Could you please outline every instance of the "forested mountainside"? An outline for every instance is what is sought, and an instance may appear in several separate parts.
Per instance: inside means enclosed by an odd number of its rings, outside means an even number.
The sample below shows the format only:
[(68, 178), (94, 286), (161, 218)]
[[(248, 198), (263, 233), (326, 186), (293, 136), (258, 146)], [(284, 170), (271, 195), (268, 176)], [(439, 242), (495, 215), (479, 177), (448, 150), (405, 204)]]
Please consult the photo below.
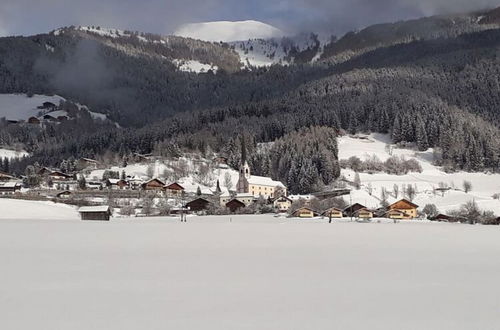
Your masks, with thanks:
[[(378, 132), (392, 134), (394, 141), (414, 143), (421, 149), (436, 147), (438, 161), (449, 169), (463, 169), (473, 171), (498, 170), (500, 166), (500, 71), (499, 47), (500, 31), (493, 12), (437, 17), (372, 27), (334, 41), (319, 63), (232, 70), (230, 65), (216, 73), (198, 74), (179, 72), (166, 55), (143, 46), (144, 40), (127, 41), (129, 37), (115, 38), (77, 31), (22, 38), (0, 38), (0, 92), (54, 93), (90, 106), (92, 110), (104, 112), (124, 128), (110, 127), (106, 124), (77, 126), (79, 121), (52, 126), (50, 131), (29, 127), (2, 127), (3, 137), (30, 146), (33, 157), (15, 163), (12, 168), (20, 171), (31, 162), (50, 165), (71, 157), (94, 157), (107, 153), (116, 153), (120, 158), (134, 152), (176, 155), (181, 150), (215, 151), (235, 160), (239, 152), (239, 136), (245, 135), (256, 174), (269, 174), (286, 182), (280, 166), (273, 166), (273, 153), (290, 159), (288, 165), (302, 168), (310, 176), (317, 177), (330, 165), (328, 178), (321, 178), (326, 185), (339, 173), (326, 158), (336, 159), (334, 148), (312, 163), (302, 155), (310, 155), (315, 146), (301, 146), (293, 136), (308, 127), (321, 127), (335, 133)], [(272, 142), (283, 138), (301, 152), (294, 152), (289, 149), (256, 148), (258, 143)], [(217, 51), (226, 52), (229, 59), (233, 51), (222, 44), (212, 44)], [(102, 65), (81, 76), (83, 68), (93, 67), (102, 61)], [(82, 58), (81, 47), (89, 55)], [(319, 135), (315, 129), (311, 136)]]

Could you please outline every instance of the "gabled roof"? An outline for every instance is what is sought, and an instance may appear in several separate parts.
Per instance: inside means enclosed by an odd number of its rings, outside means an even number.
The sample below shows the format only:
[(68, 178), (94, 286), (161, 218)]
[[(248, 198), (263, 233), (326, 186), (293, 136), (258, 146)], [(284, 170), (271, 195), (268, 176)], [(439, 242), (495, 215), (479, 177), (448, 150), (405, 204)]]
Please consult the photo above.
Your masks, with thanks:
[(275, 198), (273, 202), (275, 202), (281, 199), (286, 199), (288, 201), (293, 202), (293, 200), (288, 197), (284, 195), (281, 196), (276, 198)]
[(239, 200), (235, 198), (232, 199), (226, 203), (226, 206), (230, 205), (228, 204), (233, 204), (235, 203), (240, 205), (246, 207), (246, 204)]
[(389, 206), (389, 208), (390, 208), (394, 205), (398, 203), (402, 203), (401, 202), (405, 203), (414, 208), (418, 208), (419, 206), (410, 201), (406, 199), (402, 199), (398, 201), (397, 201)]
[(343, 210), (344, 212), (348, 210), (352, 210), (352, 208), (354, 208), (356, 206), (360, 207), (360, 209), (365, 209), (367, 208), (363, 205), (359, 203), (355, 203), (351, 205), (350, 205)]
[(257, 176), (251, 175), (249, 179), (247, 179), (248, 183), (251, 184), (265, 186), (286, 188), (282, 182), (273, 180), (272, 178), (268, 177)]
[(153, 178), (149, 180), (145, 182), (144, 181), (144, 185), (146, 185), (154, 181), (155, 181), (159, 183), (164, 186), (165, 184), (160, 180), (156, 178)]
[(197, 202), (201, 202), (205, 203), (210, 204), (210, 201), (207, 200), (203, 198), (198, 198), (196, 199), (191, 201), (187, 203), (186, 204), (186, 205)]
[(295, 214), (301, 210), (307, 210), (313, 212), (314, 215), (319, 215), (320, 213), (308, 207), (304, 207), (306, 206), (302, 207), (301, 207), (294, 211), (293, 214)]
[(164, 187), (167, 189), (174, 190), (185, 190), (184, 187), (183, 187), (179, 184), (175, 182), (170, 184)]

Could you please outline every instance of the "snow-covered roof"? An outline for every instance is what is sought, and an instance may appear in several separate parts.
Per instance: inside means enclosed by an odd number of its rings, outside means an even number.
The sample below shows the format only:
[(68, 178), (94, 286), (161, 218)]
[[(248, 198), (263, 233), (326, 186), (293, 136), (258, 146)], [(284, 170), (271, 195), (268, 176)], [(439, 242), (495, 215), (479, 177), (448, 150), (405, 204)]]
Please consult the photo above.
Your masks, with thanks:
[(6, 182), (8, 183), (0, 184), (0, 187), (9, 188), (14, 188), (20, 186), (20, 183), (18, 182)]
[(272, 179), (268, 177), (256, 176), (252, 175), (248, 180), (249, 184), (250, 184), (273, 187), (280, 187), (285, 188), (284, 184), (283, 183), (279, 181), (275, 181)]
[(287, 197), (294, 201), (300, 200), (301, 199), (306, 200), (310, 200), (316, 197), (312, 196), (313, 195), (291, 195)]
[(85, 206), (87, 207), (83, 207), (79, 208), (78, 212), (82, 213), (94, 213), (103, 212), (107, 212), (111, 209), (110, 208), (109, 206)]

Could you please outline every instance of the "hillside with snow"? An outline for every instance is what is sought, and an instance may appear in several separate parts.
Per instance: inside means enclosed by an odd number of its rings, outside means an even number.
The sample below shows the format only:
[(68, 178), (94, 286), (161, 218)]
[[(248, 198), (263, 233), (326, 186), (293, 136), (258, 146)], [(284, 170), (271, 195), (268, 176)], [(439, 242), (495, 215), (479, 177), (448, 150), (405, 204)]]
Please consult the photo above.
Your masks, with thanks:
[(284, 33), (280, 30), (268, 24), (252, 20), (245, 21), (225, 21), (207, 22), (187, 24), (180, 26), (173, 34), (177, 36), (215, 42), (228, 42), (255, 39), (266, 39), (284, 36)]
[[(481, 209), (494, 211), (496, 215), (500, 215), (500, 200), (495, 199), (491, 196), (500, 192), (500, 174), (459, 172), (453, 173), (446, 173), (439, 167), (433, 165), (434, 157), (432, 148), (423, 153), (409, 148), (398, 148), (392, 144), (388, 135), (380, 134), (370, 134), (372, 135), (358, 137), (344, 136), (339, 139), (339, 159), (347, 159), (355, 155), (363, 160), (375, 157), (382, 161), (388, 160), (391, 154), (418, 161), (422, 168), (422, 173), (411, 172), (405, 175), (395, 175), (383, 173), (370, 174), (366, 173), (359, 173), (361, 181), (361, 186), (360, 190), (353, 189), (351, 196), (353, 202), (358, 202), (370, 208), (380, 208), (382, 189), (387, 191), (389, 204), (403, 197), (403, 187), (410, 185), (416, 187), (416, 194), (414, 202), (422, 208), (427, 204), (435, 204), (442, 213), (457, 209), (464, 203), (474, 200)], [(342, 169), (342, 173), (348, 181), (354, 181), (355, 173), (349, 169)], [(472, 190), (466, 194), (463, 188), (464, 179), (472, 184)], [(450, 189), (447, 191), (435, 191), (442, 186)], [(396, 197), (394, 185), (398, 186), (399, 192)]]
[[(56, 106), (67, 99), (57, 95), (50, 96), (44, 95), (36, 95), (28, 96), (25, 94), (0, 94), (0, 118), (4, 118), (8, 120), (19, 121), (26, 121), (31, 117), (41, 118), (45, 115), (49, 114), (53, 117), (62, 116), (66, 116), (69, 114), (64, 111), (48, 111), (48, 109), (39, 108), (46, 102), (52, 103)], [(86, 106), (78, 104), (77, 105), (80, 111), (86, 111), (95, 119), (106, 120), (107, 116), (103, 114), (90, 111)]]

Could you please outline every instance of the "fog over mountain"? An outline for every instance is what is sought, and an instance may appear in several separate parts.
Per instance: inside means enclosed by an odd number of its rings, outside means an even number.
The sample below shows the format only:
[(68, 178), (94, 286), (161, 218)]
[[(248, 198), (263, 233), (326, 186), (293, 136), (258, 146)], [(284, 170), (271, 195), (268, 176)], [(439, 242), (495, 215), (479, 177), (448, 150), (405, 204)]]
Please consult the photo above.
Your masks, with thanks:
[(464, 0), (283, 0), (271, 2), (262, 0), (249, 1), (237, 0), (149, 0), (145, 1), (129, 0), (110, 0), (106, 1), (90, 0), (85, 1), (73, 0), (62, 1), (56, 0), (49, 0), (41, 2), (34, 2), (30, 0), (1, 0), (0, 5), (0, 35), (27, 35), (45, 32), (62, 26), (77, 25), (96, 25), (166, 34), (171, 33), (182, 24), (224, 20), (256, 20), (265, 22), (290, 33), (305, 31), (322, 31), (340, 34), (350, 30), (365, 27), (372, 24), (444, 13), (462, 12), (496, 6), (499, 1), (491, 0), (468, 1)]

